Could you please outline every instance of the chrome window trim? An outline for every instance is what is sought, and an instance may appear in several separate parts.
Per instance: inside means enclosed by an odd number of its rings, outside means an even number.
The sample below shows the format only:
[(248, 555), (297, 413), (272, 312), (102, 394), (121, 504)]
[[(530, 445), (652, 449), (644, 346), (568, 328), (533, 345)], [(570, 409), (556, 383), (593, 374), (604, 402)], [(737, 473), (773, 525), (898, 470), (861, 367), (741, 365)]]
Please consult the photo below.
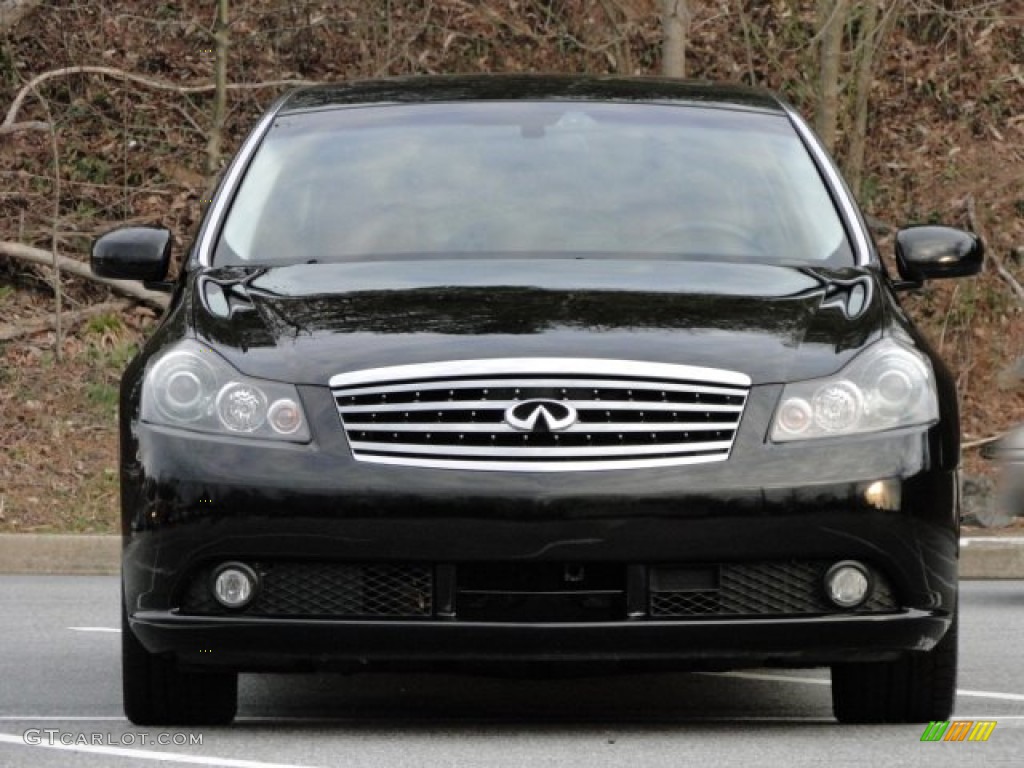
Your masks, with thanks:
[(209, 267), (212, 263), (212, 252), (215, 241), (221, 229), (228, 205), (228, 201), (232, 200), (242, 177), (247, 168), (252, 157), (268, 131), (271, 125), (278, 118), (277, 109), (273, 109), (259, 121), (247, 140), (243, 144), (236, 155), (215, 197), (215, 201), (207, 219), (197, 251), (199, 265)]
[[(203, 229), (197, 251), (198, 263), (205, 268), (211, 266), (213, 247), (221, 229), (227, 212), (228, 203), (233, 197), (250, 161), (272, 124), (278, 118), (278, 108), (272, 108), (258, 123), (248, 138), (239, 149), (218, 192)], [(814, 157), (817, 165), (825, 174), (853, 234), (858, 265), (870, 265), (872, 252), (862, 225), (858, 210), (834, 164), (804, 119), (788, 105), (782, 105), (785, 113)]]
[(332, 389), (364, 384), (435, 378), (450, 378), (497, 374), (504, 376), (522, 374), (528, 375), (543, 374), (582, 376), (610, 376), (623, 382), (629, 379), (660, 379), (702, 381), (717, 385), (729, 385), (750, 388), (752, 381), (748, 375), (739, 372), (680, 364), (643, 362), (613, 359), (552, 357), (548, 358), (506, 358), (462, 360), (404, 365), (367, 369), (338, 374), (330, 378), (329, 385)]
[(829, 186), (840, 206), (853, 236), (858, 266), (866, 266), (871, 264), (871, 250), (859, 216), (857, 207), (835, 165), (805, 120), (788, 105), (784, 105), (785, 112), (797, 130), (805, 145), (811, 152), (819, 168), (827, 177)]

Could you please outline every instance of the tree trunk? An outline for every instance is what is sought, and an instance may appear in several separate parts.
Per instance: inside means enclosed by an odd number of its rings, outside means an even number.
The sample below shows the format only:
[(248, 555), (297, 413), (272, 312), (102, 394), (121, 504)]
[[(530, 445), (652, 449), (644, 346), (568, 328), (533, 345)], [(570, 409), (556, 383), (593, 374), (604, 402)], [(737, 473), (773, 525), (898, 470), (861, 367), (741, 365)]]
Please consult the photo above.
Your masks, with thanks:
[(207, 148), (207, 173), (212, 176), (220, 171), (221, 149), (226, 113), (227, 65), (229, 42), (228, 19), (228, 8), (229, 0), (218, 0), (217, 9), (217, 17), (214, 34), (215, 42), (215, 90), (213, 118)]
[(686, 48), (690, 19), (688, 0), (662, 0), (663, 55), (662, 60), (662, 75), (673, 77), (686, 77), (685, 62)]
[(852, 189), (857, 196), (863, 198), (864, 194), (863, 176), (865, 147), (868, 124), (868, 112), (875, 54), (882, 44), (881, 27), (878, 22), (879, 12), (879, 0), (868, 0), (864, 6), (858, 45), (859, 51), (855, 81), (854, 108), (854, 120), (846, 166), (846, 174)]
[(820, 73), (819, 82), (819, 101), (817, 113), (816, 128), (826, 147), (832, 153), (835, 149), (839, 112), (839, 76), (843, 34), (848, 10), (848, 0), (818, 0), (818, 19), (821, 38)]
[(46, 108), (48, 118), (51, 124), (50, 136), (51, 140), (54, 166), (53, 202), (54, 208), (51, 226), (51, 244), (53, 275), (53, 283), (55, 302), (54, 322), (55, 326), (55, 359), (59, 364), (62, 360), (63, 348), (63, 325), (62, 321), (63, 301), (60, 265), (60, 257), (58, 251), (58, 228), (59, 224), (61, 188), (60, 179), (60, 159), (56, 129), (48, 104)]

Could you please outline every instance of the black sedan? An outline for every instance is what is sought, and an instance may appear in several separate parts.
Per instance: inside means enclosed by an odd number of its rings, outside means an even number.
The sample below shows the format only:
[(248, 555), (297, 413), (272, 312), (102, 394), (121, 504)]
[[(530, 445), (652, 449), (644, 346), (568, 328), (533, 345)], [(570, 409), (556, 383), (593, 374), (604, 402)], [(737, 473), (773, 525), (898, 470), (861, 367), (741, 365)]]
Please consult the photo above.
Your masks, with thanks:
[(260, 120), (226, 171), (176, 280), (167, 283), (170, 234), (158, 228), (119, 229), (95, 241), (91, 264), (103, 276), (141, 280), (173, 292), (170, 310), (123, 376), (120, 405), (123, 548), (123, 674), (125, 713), (137, 724), (224, 723), (235, 717), (238, 672), (478, 667), (568, 673), (582, 665), (640, 669), (831, 666), (835, 715), (844, 722), (945, 720), (953, 709), (957, 656), (959, 418), (952, 377), (902, 309), (896, 294), (928, 279), (972, 274), (980, 268), (983, 245), (971, 234), (935, 226), (906, 228), (895, 237), (898, 280), (888, 275), (849, 189), (812, 131), (788, 104), (760, 90), (653, 79), (520, 76), (397, 79), (306, 88), (282, 97)]

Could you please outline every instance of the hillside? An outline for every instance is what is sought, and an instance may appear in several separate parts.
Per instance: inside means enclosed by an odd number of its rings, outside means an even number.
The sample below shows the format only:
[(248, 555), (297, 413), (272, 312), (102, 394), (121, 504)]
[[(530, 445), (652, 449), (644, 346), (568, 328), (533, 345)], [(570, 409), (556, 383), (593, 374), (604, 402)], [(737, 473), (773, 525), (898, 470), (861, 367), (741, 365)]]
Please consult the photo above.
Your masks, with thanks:
[[(934, 221), (977, 230), (996, 257), (979, 279), (932, 285), (904, 300), (959, 378), (967, 465), (973, 475), (989, 471), (977, 457), (976, 443), (1024, 420), (1024, 391), (1010, 371), (1024, 356), (1024, 299), (1014, 292), (1024, 280), (1024, 1), (966, 3), (959, 0), (897, 0), (887, 3), (870, 82), (865, 164), (859, 195), (866, 212), (889, 227)], [(44, 1), (6, 32), (0, 52), (0, 88), (4, 109), (23, 98), (3, 125), (36, 121), (54, 129), (0, 131), (0, 239), (49, 251), (55, 241), (60, 253), (83, 262), (92, 236), (127, 221), (171, 226), (179, 258), (189, 241), (210, 184), (207, 141), (214, 109), (214, 2), (142, 0)], [(287, 87), (281, 81), (318, 81), (416, 73), (541, 71), (658, 74), (662, 35), (656, 0), (336, 0), (232, 0), (223, 153), (228, 156), (263, 108)], [(157, 311), (77, 277), (62, 278), (62, 307), (71, 325), (58, 350), (50, 324), (55, 300), (51, 270), (0, 255), (0, 531), (57, 530), (116, 531), (116, 405), (119, 370), (156, 321)], [(813, 2), (719, 0), (694, 3), (686, 55), (687, 76), (757, 84), (781, 91), (807, 116), (815, 113), (819, 34)], [(857, 3), (844, 37), (837, 157), (846, 164), (856, 130), (852, 109), (864, 3)], [(886, 254), (892, 248), (880, 226), (879, 239)]]

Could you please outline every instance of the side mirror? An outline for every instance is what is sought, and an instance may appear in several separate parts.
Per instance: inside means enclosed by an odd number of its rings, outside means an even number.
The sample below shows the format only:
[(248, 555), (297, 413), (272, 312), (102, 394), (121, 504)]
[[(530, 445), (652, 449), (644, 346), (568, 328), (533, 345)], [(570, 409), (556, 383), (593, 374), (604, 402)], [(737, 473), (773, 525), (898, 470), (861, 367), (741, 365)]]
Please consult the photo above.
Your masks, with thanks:
[(168, 229), (157, 227), (127, 227), (111, 231), (100, 236), (93, 242), (90, 262), (93, 273), (100, 277), (141, 281), (148, 284), (160, 284), (167, 276), (170, 261), (171, 235)]
[(953, 228), (938, 226), (916, 226), (897, 231), (895, 246), (897, 268), (901, 277), (910, 284), (918, 284), (928, 279), (968, 276), (978, 273), (982, 267), (984, 251), (983, 241), (974, 234)]

